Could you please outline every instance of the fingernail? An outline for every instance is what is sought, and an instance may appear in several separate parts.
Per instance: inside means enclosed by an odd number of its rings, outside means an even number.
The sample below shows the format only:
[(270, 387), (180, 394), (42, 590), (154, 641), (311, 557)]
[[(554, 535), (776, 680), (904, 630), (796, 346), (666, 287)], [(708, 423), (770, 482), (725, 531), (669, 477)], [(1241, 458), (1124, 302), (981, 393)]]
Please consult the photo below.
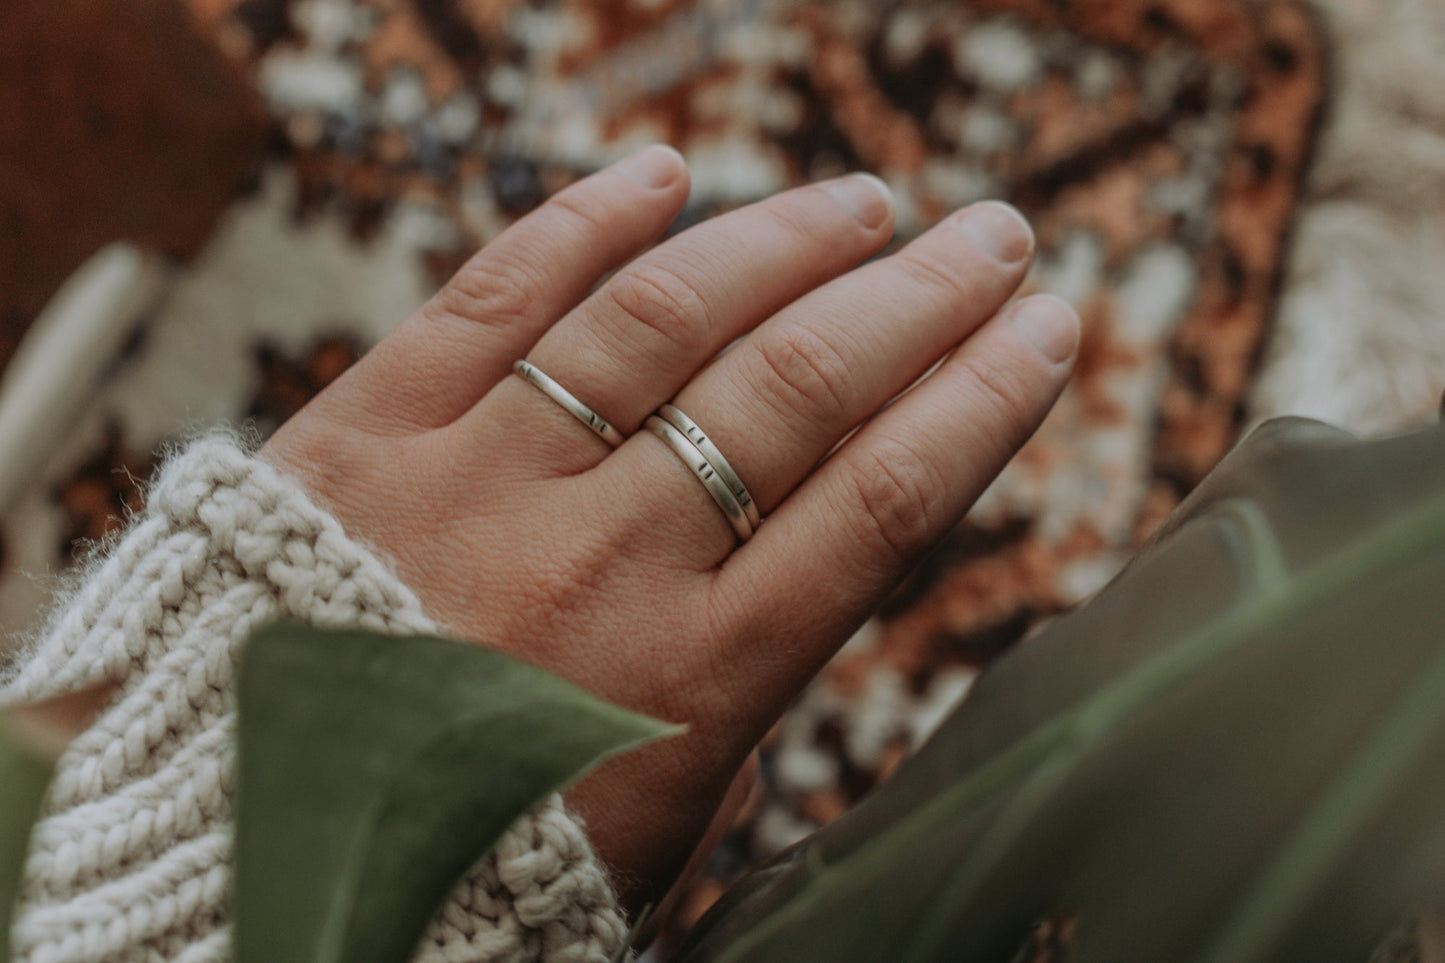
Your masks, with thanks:
[(685, 168), (685, 161), (678, 151), (668, 145), (659, 144), (648, 147), (618, 162), (616, 166), (617, 171), (641, 186), (653, 189), (663, 188), (675, 182)]
[(1080, 321), (1074, 309), (1061, 299), (1050, 295), (1037, 295), (1019, 302), (1014, 309), (1012, 320), (1024, 337), (1051, 363), (1060, 364), (1070, 360), (1077, 351), (1080, 335)]
[(1028, 223), (1018, 211), (1010, 205), (997, 201), (986, 201), (972, 205), (955, 216), (954, 223), (958, 229), (992, 257), (1005, 264), (1014, 264), (1030, 256), (1034, 247), (1034, 235)]
[(870, 173), (855, 173), (824, 183), (825, 189), (847, 209), (860, 225), (871, 230), (880, 227), (893, 212), (894, 204), (891, 192), (882, 180)]

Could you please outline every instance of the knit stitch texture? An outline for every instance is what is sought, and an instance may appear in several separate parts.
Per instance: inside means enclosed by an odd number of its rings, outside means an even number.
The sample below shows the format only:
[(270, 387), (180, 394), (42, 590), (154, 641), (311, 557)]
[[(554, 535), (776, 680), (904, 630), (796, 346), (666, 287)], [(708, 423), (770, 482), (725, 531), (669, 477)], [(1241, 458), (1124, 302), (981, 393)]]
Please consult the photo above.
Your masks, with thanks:
[[(354, 541), (293, 482), (222, 436), (197, 441), (162, 468), (142, 514), (61, 607), (0, 690), (0, 706), (42, 699), (108, 680), (120, 687), (109, 709), (61, 757), (44, 816), (34, 830), (12, 942), (16, 963), (82, 963), (86, 961), (222, 961), (230, 959), (228, 904), (235, 719), (230, 690), (240, 648), (252, 629), (282, 616), (325, 627), (359, 627), (392, 634), (436, 633), (415, 596), (376, 555)], [(461, 883), (431, 925), (413, 959), (422, 963), (474, 961), (606, 961), (626, 940), (626, 926), (606, 877), (581, 827), (555, 795), (512, 826)]]

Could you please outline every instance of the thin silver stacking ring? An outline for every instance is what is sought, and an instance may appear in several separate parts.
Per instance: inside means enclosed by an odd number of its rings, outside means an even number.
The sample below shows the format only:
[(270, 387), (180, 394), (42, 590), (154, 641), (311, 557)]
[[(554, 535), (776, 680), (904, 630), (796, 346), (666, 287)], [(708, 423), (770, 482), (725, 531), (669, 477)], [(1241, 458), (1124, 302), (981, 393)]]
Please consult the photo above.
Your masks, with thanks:
[(660, 417), (686, 436), (716, 471), (738, 502), (753, 529), (759, 526), (761, 519), (756, 503), (737, 474), (717, 447), (691, 418), (672, 404), (665, 404), (656, 412)]
[(513, 371), (540, 390), (546, 396), (585, 425), (612, 447), (617, 448), (626, 439), (618, 430), (556, 381), (526, 360), (517, 360), (513, 366)]
[(722, 477), (716, 466), (688, 436), (658, 415), (652, 415), (645, 420), (644, 427), (664, 441), (703, 484), (732, 526), (739, 542), (746, 542), (754, 533), (756, 527), (742, 503)]

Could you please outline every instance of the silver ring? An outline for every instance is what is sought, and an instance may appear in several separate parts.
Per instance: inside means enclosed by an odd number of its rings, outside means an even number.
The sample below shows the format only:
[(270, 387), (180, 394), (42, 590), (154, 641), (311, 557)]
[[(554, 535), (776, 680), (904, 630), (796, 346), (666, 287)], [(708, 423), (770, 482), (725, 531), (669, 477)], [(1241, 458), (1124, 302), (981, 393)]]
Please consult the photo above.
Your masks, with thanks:
[(752, 527), (756, 529), (761, 521), (759, 511), (749, 491), (717, 447), (691, 418), (672, 404), (665, 404), (659, 409), (657, 414), (686, 436), (709, 462), (738, 501)]
[(644, 424), (645, 428), (663, 440), (704, 485), (708, 492), (730, 522), (740, 542), (746, 542), (752, 535), (755, 528), (736, 496), (701, 450), (684, 434), (668, 422), (656, 415), (648, 416)]
[(524, 360), (517, 360), (513, 366), (513, 371), (538, 389), (545, 395), (589, 428), (613, 448), (620, 446), (625, 439), (619, 431), (557, 382), (534, 365)]

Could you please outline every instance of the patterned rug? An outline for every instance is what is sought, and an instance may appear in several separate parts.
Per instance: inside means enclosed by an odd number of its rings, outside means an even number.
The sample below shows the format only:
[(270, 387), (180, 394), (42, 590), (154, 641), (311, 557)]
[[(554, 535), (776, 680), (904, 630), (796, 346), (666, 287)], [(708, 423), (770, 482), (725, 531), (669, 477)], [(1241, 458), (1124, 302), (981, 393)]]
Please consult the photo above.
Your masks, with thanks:
[[(1237, 437), (1275, 304), (1302, 183), (1326, 93), (1323, 32), (1305, 5), (1283, 0), (999, 0), (805, 3), (653, 0), (189, 0), (193, 31), (138, 38), (109, 65), (118, 76), (143, 63), (154, 103), (190, 148), (126, 154), (163, 172), (196, 167), (184, 225), (169, 180), (128, 175), (93, 208), (158, 212), (144, 232), (118, 214), (102, 226), (187, 258), (168, 293), (6, 530), (10, 552), (0, 605), (13, 626), (45, 590), (25, 575), (63, 569), (77, 538), (101, 538), (136, 497), (154, 445), (195, 424), (249, 417), (265, 432), (299, 408), (473, 251), (558, 188), (638, 146), (663, 139), (687, 154), (696, 186), (676, 229), (804, 181), (862, 168), (883, 176), (900, 200), (899, 243), (962, 203), (1002, 196), (1021, 207), (1038, 229), (1039, 257), (1026, 289), (1057, 293), (1078, 306), (1086, 325), (1078, 373), (1054, 414), (963, 525), (831, 665), (769, 737), (759, 791), (680, 909), (676, 926), (692, 921), (734, 875), (834, 817), (869, 789), (963, 697), (976, 670), (1045, 619), (1097, 590)], [(76, 39), (108, 22), (96, 8), (140, 26), (181, 0), (64, 0)], [(96, 243), (98, 215), (80, 216), (64, 239), (61, 264)], [(125, 136), (124, 111), (95, 108), (101, 118), (72, 139)], [(36, 310), (31, 301), (0, 306), (12, 329)], [(17, 253), (60, 242), (14, 238)], [(99, 74), (92, 100), (102, 103), (110, 86)], [(191, 107), (209, 96), (227, 109)], [(207, 150), (229, 163), (204, 166)]]

